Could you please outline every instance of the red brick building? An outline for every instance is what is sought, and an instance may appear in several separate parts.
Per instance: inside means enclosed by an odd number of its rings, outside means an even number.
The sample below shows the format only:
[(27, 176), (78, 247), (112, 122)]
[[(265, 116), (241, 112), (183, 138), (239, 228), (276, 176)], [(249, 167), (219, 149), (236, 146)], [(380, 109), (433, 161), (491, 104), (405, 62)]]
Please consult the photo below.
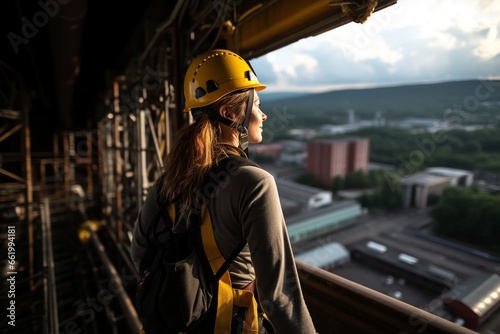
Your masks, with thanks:
[(349, 173), (354, 172), (358, 170), (368, 171), (369, 155), (369, 140), (365, 139), (357, 138), (359, 139), (354, 139), (349, 142), (348, 151), (347, 156), (348, 154), (348, 163), (347, 172)]
[(322, 139), (308, 142), (308, 154), (307, 167), (309, 173), (325, 184), (330, 185), (335, 176), (339, 176), (343, 177), (347, 174), (359, 170), (368, 171), (369, 153), (369, 140), (364, 138), (351, 138), (347, 139)]

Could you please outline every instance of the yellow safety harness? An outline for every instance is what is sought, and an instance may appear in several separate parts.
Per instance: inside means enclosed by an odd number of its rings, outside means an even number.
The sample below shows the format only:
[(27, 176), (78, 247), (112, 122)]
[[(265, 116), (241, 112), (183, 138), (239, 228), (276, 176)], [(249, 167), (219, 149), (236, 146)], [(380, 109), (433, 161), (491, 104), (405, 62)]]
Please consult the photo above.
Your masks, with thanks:
[[(242, 334), (259, 334), (258, 309), (257, 302), (253, 292), (251, 291), (233, 288), (232, 285), (230, 275), (227, 269), (219, 281), (217, 301), (217, 310), (214, 330), (214, 334), (227, 334), (231, 332), (231, 328), (233, 312), (233, 306), (242, 307), (247, 308)], [(215, 275), (224, 263), (226, 259), (221, 255), (214, 236), (212, 222), (210, 214), (205, 203), (203, 203), (201, 213), (201, 232), (203, 247), (209, 263), (214, 275)], [(170, 204), (167, 209), (170, 217), (175, 223), (175, 204)]]

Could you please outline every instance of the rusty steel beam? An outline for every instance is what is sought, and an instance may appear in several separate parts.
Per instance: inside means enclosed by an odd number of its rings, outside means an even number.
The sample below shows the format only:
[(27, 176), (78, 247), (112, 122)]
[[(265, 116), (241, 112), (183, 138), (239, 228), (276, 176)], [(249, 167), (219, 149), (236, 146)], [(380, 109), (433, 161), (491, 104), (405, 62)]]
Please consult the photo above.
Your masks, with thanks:
[(363, 1), (344, 1), (322, 0), (307, 1), (299, 0), (278, 1), (247, 1), (241, 4), (241, 11), (239, 20), (235, 26), (235, 33), (234, 40), (228, 39), (228, 47), (236, 51), (245, 58), (249, 59), (258, 57), (307, 37), (315, 36), (349, 23), (353, 22), (353, 17), (345, 13), (343, 9), (349, 2), (355, 13), (367, 17), (369, 22), (371, 13), (363, 13), (370, 10), (369, 3), (376, 3), (375, 12), (397, 3), (397, 0)]
[(98, 236), (91, 226), (87, 226), (86, 228), (90, 236), (90, 239), (98, 255), (103, 267), (113, 283), (113, 292), (117, 297), (124, 315), (124, 318), (127, 322), (131, 333), (140, 333), (142, 328), (142, 324), (135, 309), (134, 305), (123, 286), (122, 280), (115, 267), (107, 255), (106, 249), (100, 240)]

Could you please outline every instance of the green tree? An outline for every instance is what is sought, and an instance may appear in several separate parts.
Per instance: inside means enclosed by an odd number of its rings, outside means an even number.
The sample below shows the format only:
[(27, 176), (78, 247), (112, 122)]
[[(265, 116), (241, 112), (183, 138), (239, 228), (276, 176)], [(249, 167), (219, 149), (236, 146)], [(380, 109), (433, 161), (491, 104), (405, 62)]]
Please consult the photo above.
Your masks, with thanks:
[(326, 189), (329, 188), (325, 185), (319, 180), (312, 175), (308, 173), (306, 173), (295, 180), (299, 183), (303, 184), (322, 189)]
[(384, 171), (382, 170), (370, 170), (368, 173), (368, 177), (369, 183), (371, 187), (376, 187), (381, 186), (384, 181), (384, 177), (383, 175)]
[(344, 178), (338, 175), (334, 177), (332, 183), (332, 190), (334, 193), (345, 188), (344, 182)]
[(442, 196), (438, 203), (431, 209), (430, 214), (434, 221), (433, 230), (437, 234), (449, 237), (469, 243), (498, 252), (500, 252), (500, 218), (500, 196), (485, 193), (481, 193), (473, 189), (467, 189), (456, 187), (449, 187), (444, 191)]
[(389, 210), (401, 208), (403, 205), (403, 194), (401, 186), (397, 174), (385, 171), (384, 174), (386, 177), (386, 182), (383, 182), (379, 188), (371, 195), (364, 194), (359, 200), (360, 204), (365, 207), (374, 208), (388, 209)]
[(481, 152), (482, 150), (482, 148), (480, 142), (476, 140), (472, 140), (474, 141), (467, 142), (464, 145), (464, 152), (467, 153), (471, 153), (476, 154)]
[(368, 187), (370, 184), (367, 174), (362, 170), (358, 170), (354, 172), (347, 174), (344, 180), (345, 184), (344, 185), (346, 189), (356, 189)]
[[(380, 191), (378, 195), (381, 196), (381, 200), (384, 205), (387, 209), (398, 209), (403, 207), (403, 193), (401, 185), (399, 181), (391, 186), (389, 183), (383, 183), (382, 189)], [(395, 177), (398, 179), (400, 177)]]

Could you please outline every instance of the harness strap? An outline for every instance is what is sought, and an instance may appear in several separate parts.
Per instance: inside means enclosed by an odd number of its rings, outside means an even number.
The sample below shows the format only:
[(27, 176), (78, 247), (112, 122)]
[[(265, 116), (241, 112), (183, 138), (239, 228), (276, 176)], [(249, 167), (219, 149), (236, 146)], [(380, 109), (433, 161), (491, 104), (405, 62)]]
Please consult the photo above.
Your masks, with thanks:
[(233, 293), (231, 285), (231, 282), (228, 271), (226, 271), (219, 282), (217, 301), (217, 312), (215, 322), (214, 330), (214, 334), (225, 334), (230, 333), (231, 325), (232, 321), (233, 303)]
[[(234, 289), (232, 287), (230, 276), (226, 269), (219, 282), (218, 295), (218, 308), (215, 323), (215, 334), (225, 334), (230, 332), (232, 317), (233, 305), (244, 307), (248, 307), (248, 309), (243, 330), (243, 334), (258, 333), (258, 313), (256, 301), (252, 292), (244, 290)], [(202, 221), (201, 230), (203, 246), (214, 275), (218, 272), (220, 267), (223, 266), (226, 261), (220, 253), (213, 233), (213, 229), (209, 213), (205, 204), (201, 213)]]
[(259, 334), (258, 321), (258, 308), (256, 300), (253, 292), (246, 290), (237, 289), (233, 289), (234, 298), (234, 302), (233, 302), (235, 306), (244, 307), (248, 308), (243, 327), (243, 333), (252, 333)]

